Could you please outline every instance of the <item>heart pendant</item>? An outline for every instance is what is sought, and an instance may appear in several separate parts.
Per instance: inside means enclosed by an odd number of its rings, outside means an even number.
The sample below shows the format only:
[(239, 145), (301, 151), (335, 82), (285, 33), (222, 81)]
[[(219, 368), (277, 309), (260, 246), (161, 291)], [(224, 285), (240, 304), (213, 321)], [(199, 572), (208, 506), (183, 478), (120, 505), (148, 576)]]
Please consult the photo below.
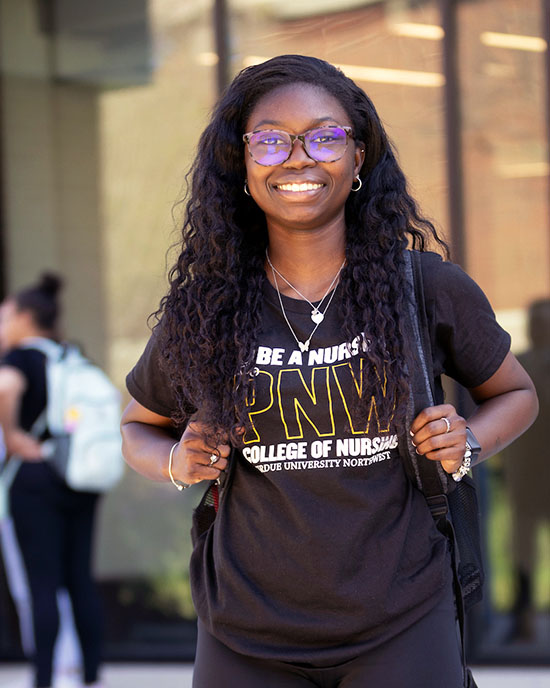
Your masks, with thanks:
[(304, 342), (306, 343), (298, 342), (299, 347), (301, 352), (307, 352), (309, 348), (309, 343), (308, 341)]
[(318, 324), (322, 322), (324, 319), (324, 315), (319, 310), (315, 309), (311, 312), (311, 319), (314, 323)]

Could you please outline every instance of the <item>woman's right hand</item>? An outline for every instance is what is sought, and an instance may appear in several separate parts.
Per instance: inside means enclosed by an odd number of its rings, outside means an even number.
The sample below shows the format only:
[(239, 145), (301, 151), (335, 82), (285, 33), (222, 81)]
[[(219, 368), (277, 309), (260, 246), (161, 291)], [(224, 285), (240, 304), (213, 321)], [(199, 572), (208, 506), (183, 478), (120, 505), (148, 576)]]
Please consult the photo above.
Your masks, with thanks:
[(15, 429), (10, 432), (10, 453), (16, 455), (23, 461), (35, 462), (44, 460), (43, 448), (40, 442), (32, 436), (18, 429)]
[(172, 468), (172, 473), (175, 478), (187, 484), (195, 484), (204, 480), (215, 480), (219, 478), (222, 471), (226, 470), (231, 447), (227, 444), (223, 444), (213, 447), (207, 443), (208, 427), (197, 421), (190, 421), (173, 453)]

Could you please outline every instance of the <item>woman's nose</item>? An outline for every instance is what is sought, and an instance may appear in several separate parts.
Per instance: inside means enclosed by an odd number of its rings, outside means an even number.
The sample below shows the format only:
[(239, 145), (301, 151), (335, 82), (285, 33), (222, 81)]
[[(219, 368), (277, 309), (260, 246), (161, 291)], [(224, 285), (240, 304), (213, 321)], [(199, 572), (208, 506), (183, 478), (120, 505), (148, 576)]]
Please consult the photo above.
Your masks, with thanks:
[(299, 168), (316, 165), (316, 161), (311, 158), (306, 151), (303, 143), (300, 139), (296, 139), (293, 143), (290, 156), (283, 164), (284, 166), (294, 168)]

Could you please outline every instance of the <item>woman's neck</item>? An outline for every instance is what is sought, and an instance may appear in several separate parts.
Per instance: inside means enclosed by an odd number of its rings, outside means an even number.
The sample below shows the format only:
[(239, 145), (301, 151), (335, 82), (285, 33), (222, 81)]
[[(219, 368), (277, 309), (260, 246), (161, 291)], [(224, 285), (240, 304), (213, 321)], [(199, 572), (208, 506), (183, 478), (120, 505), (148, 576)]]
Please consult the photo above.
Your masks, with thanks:
[[(279, 233), (269, 233), (268, 257), (273, 269), (266, 258), (266, 274), (270, 282), (283, 294), (292, 298), (301, 298), (295, 289), (312, 302), (322, 298), (330, 286), (341, 267), (345, 258), (345, 238), (341, 233), (303, 232), (283, 236)], [(287, 284), (285, 280), (291, 283), (292, 287)], [(277, 271), (285, 278), (278, 276)]]

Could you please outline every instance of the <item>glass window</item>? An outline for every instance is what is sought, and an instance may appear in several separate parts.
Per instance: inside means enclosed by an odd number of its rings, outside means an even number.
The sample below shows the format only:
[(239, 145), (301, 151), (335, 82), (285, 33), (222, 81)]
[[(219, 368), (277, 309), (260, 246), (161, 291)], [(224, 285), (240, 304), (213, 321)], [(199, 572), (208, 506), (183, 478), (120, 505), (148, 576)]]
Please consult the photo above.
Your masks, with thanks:
[(512, 346), (537, 385), (541, 406), (539, 418), (524, 436), (480, 469), (484, 510), (487, 515), (488, 581), (484, 606), (477, 610), (476, 654), (480, 659), (515, 661), (527, 659), (549, 660), (550, 636), (550, 504), (547, 487), (550, 476), (544, 432), (550, 418), (548, 391), (550, 378), (549, 224), (548, 177), (550, 173), (544, 99), (549, 79), (544, 67), (548, 47), (542, 36), (542, 4), (536, 0), (483, 0), (458, 3), (459, 60), (464, 178), (464, 205), (467, 270), (486, 292), (497, 311), (497, 317), (513, 336)]

